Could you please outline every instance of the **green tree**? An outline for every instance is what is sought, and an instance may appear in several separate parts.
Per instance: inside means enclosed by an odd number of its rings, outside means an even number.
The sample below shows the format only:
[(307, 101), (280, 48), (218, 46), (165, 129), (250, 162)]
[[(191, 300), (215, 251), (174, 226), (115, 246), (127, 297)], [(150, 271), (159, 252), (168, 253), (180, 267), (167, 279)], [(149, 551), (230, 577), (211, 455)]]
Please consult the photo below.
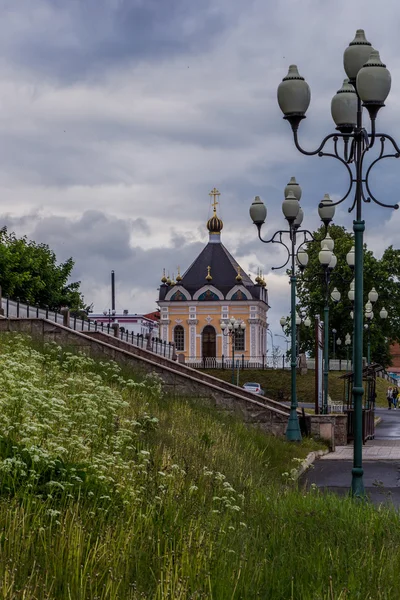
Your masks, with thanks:
[(37, 244), (33, 241), (28, 241), (26, 237), (19, 238), (13, 233), (8, 233), (5, 227), (0, 232), (0, 280), (3, 296), (8, 295), (14, 299), (18, 298), (23, 302), (31, 304), (37, 304), (43, 307), (47, 306), (52, 310), (58, 309), (62, 306), (67, 306), (76, 311), (84, 311), (89, 308), (85, 306), (80, 289), (80, 282), (67, 283), (75, 263), (71, 257), (63, 263), (57, 264), (56, 254), (45, 244)]
[[(400, 340), (400, 288), (399, 284), (400, 272), (400, 251), (391, 246), (386, 249), (381, 259), (375, 258), (372, 252), (364, 244), (364, 306), (368, 299), (368, 293), (374, 286), (380, 296), (373, 308), (374, 317), (370, 323), (371, 360), (386, 366), (390, 364), (390, 356), (389, 347), (391, 342)], [(336, 306), (330, 298), (329, 330), (336, 329), (336, 341), (339, 337), (342, 342), (340, 347), (336, 346), (336, 357), (346, 359), (346, 348), (344, 344), (346, 333), (353, 333), (353, 322), (350, 315), (353, 306), (348, 298), (348, 293), (353, 273), (346, 261), (346, 255), (354, 244), (352, 234), (343, 227), (332, 225), (328, 230), (335, 243), (334, 252), (337, 258), (337, 264), (330, 277), (330, 293), (336, 286), (341, 294), (341, 300)], [(325, 303), (325, 285), (322, 267), (319, 262), (318, 255), (321, 248), (320, 243), (309, 243), (307, 249), (309, 261), (303, 274), (298, 277), (297, 293), (299, 306), (305, 309), (311, 318), (318, 314), (323, 318), (323, 311)], [(301, 333), (301, 346), (314, 354), (314, 329), (308, 330), (302, 326)], [(384, 306), (390, 315), (386, 320), (380, 319), (379, 312)], [(320, 241), (324, 236), (324, 228), (322, 226), (315, 234)], [(367, 334), (364, 334), (364, 355), (367, 356)], [(330, 351), (332, 354), (333, 336), (331, 333), (330, 344)], [(349, 282), (344, 284), (343, 279)]]

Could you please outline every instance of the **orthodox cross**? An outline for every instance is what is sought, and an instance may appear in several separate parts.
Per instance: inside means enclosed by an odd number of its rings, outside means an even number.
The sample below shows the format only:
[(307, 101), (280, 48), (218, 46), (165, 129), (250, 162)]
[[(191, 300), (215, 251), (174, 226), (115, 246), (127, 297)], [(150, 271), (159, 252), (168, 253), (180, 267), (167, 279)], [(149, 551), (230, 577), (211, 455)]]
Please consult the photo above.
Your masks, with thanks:
[(218, 200), (216, 199), (219, 195), (220, 197), (220, 193), (214, 186), (214, 188), (209, 194), (210, 197), (213, 197), (213, 201), (212, 204), (214, 212), (215, 214), (216, 212), (216, 207), (218, 204)]

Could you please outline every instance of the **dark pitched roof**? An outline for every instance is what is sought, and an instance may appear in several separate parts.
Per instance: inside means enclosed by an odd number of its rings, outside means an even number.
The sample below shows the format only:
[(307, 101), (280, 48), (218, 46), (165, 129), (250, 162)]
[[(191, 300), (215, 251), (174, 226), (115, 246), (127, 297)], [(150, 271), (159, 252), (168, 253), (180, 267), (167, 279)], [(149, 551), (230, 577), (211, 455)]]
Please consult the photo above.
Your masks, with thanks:
[[(205, 278), (207, 274), (207, 267), (210, 266), (212, 279), (210, 283), (222, 291), (221, 287), (227, 287), (232, 288), (237, 282), (235, 278), (238, 274), (238, 269), (239, 265), (222, 243), (208, 243), (184, 274), (181, 284), (188, 289), (193, 288), (198, 289), (207, 283)], [(241, 272), (242, 278), (242, 284), (247, 287), (254, 285), (246, 273)]]
[[(249, 291), (254, 299), (260, 300), (260, 286), (255, 285), (247, 274), (241, 268), (240, 273), (243, 279), (239, 282), (236, 280), (239, 265), (222, 243), (209, 242), (190, 266), (183, 275), (180, 284), (192, 294), (208, 283), (221, 291), (224, 296), (236, 285), (240, 283)], [(164, 298), (170, 288), (167, 286), (160, 286), (160, 301)], [(212, 279), (209, 283), (206, 279), (208, 266), (211, 267), (210, 272)]]

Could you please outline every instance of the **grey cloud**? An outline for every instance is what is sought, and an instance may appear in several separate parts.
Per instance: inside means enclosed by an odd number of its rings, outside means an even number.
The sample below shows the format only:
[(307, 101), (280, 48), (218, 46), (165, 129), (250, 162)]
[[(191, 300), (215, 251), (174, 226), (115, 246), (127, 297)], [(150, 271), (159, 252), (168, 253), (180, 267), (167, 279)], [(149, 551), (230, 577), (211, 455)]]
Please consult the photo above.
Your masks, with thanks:
[[(115, 65), (119, 67), (130, 61), (164, 61), (178, 53), (194, 54), (208, 47), (225, 26), (223, 15), (207, 0), (195, 7), (184, 0), (84, 0), (69, 0), (37, 0), (33, 3), (26, 0), (20, 2), (17, 14), (12, 10), (3, 12), (3, 29), (9, 57), (16, 62), (59, 80), (70, 81), (85, 78), (93, 79), (103, 75), (104, 71)], [(26, 26), (20, 14), (24, 14), (25, 21), (32, 23), (31, 27)]]
[(31, 220), (15, 218), (5, 215), (0, 220), (8, 225), (9, 230), (25, 228), (30, 228), (28, 237), (39, 243), (46, 243), (55, 251), (57, 258), (60, 262), (72, 256), (75, 262), (72, 280), (81, 280), (81, 287), (87, 303), (96, 302), (93, 289), (104, 289), (108, 286), (111, 270), (115, 270), (121, 303), (127, 303), (137, 291), (156, 297), (157, 291), (164, 267), (172, 275), (180, 265), (182, 272), (188, 267), (203, 247), (202, 243), (190, 241), (191, 236), (179, 236), (171, 229), (171, 237), (174, 242), (172, 246), (147, 249), (131, 244), (131, 233), (137, 231), (146, 234), (150, 231), (147, 222), (141, 218), (133, 220), (115, 218), (98, 211), (85, 211), (79, 219), (71, 219), (59, 217), (35, 217)]
[[(310, 150), (334, 127), (329, 111), (330, 100), (343, 80), (342, 53), (359, 25), (360, 2), (321, 3), (314, 0), (288, 0), (266, 4), (264, 0), (220, 0), (192, 3), (181, 0), (84, 0), (19, 0), (5, 0), (0, 27), (0, 79), (2, 143), (0, 147), (0, 180), (5, 224), (53, 246), (61, 261), (71, 255), (76, 259), (75, 278), (80, 278), (88, 302), (93, 299), (101, 305), (108, 300), (109, 271), (115, 268), (122, 302), (135, 310), (145, 309), (147, 301), (153, 303), (162, 267), (172, 270), (189, 265), (206, 241), (208, 190), (216, 184), (222, 193), (219, 211), (224, 221), (223, 242), (238, 260), (251, 258), (251, 268), (276, 266), (280, 249), (260, 244), (247, 212), (253, 196), (260, 194), (269, 208), (265, 236), (286, 225), (281, 212), (282, 191), (290, 176), (295, 175), (303, 188), (304, 225), (312, 230), (318, 225), (317, 204), (326, 191), (339, 197), (347, 188), (346, 172), (337, 160), (301, 156), (294, 147), (291, 132), (276, 104), (276, 88), (291, 62), (297, 62), (313, 91), (308, 117), (300, 126), (300, 140)], [(396, 64), (397, 40), (396, 3), (388, 0), (388, 11), (376, 11), (372, 0), (363, 0), (363, 24), (372, 43), (381, 48), (383, 57), (393, 72), (393, 91), (379, 120), (380, 128), (400, 137), (400, 122), (395, 108), (400, 96), (400, 73)], [(383, 201), (397, 196), (396, 162), (389, 163), (372, 177), (373, 188)], [(390, 218), (390, 212), (371, 205), (363, 206), (368, 228)], [(397, 243), (397, 229), (394, 223), (384, 241), (380, 229), (370, 236), (371, 244)], [(347, 215), (348, 202), (337, 213), (337, 223), (351, 227), (353, 215)], [(287, 296), (272, 287), (270, 293), (271, 307), (285, 302)]]

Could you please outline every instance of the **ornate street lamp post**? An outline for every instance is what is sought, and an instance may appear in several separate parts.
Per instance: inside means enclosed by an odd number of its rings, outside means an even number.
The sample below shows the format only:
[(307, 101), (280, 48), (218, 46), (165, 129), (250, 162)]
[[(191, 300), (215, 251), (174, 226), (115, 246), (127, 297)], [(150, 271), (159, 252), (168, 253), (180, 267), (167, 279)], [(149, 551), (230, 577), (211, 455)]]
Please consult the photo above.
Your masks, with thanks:
[(234, 386), (235, 382), (235, 374), (234, 370), (235, 354), (235, 349), (236, 341), (239, 336), (243, 336), (246, 328), (246, 325), (244, 321), (235, 319), (233, 316), (227, 322), (223, 322), (221, 325), (222, 334), (225, 336), (229, 336), (231, 340), (232, 358), (232, 373), (231, 382)]
[[(363, 319), (363, 236), (365, 224), (362, 218), (362, 203), (372, 201), (384, 207), (397, 209), (399, 204), (385, 204), (377, 200), (371, 191), (369, 180), (371, 169), (383, 158), (400, 157), (400, 149), (393, 138), (388, 134), (376, 133), (375, 124), (377, 113), (383, 107), (391, 86), (391, 77), (389, 72), (381, 61), (379, 54), (366, 39), (364, 31), (360, 29), (344, 54), (344, 68), (348, 77), (332, 100), (331, 111), (338, 132), (327, 135), (316, 150), (306, 151), (300, 145), (298, 139), (298, 128), (304, 118), (310, 102), (310, 88), (298, 71), (296, 65), (290, 65), (288, 74), (283, 80), (278, 89), (278, 104), (292, 128), (295, 146), (302, 154), (334, 157), (342, 163), (349, 176), (349, 187), (344, 195), (335, 205), (347, 200), (355, 184), (355, 195), (348, 212), (356, 211), (353, 227), (355, 242), (354, 250), (355, 284), (354, 317), (354, 373), (353, 398), (355, 422), (354, 450), (351, 489), (354, 496), (365, 497), (362, 461), (362, 398), (363, 394), (362, 377)], [(365, 158), (378, 138), (380, 143), (380, 150), (378, 156), (368, 166), (364, 164)], [(368, 111), (371, 125), (370, 134), (363, 125), (363, 106)], [(330, 139), (333, 143), (333, 150), (328, 153), (323, 150)], [(385, 146), (388, 141), (394, 150), (385, 153)], [(343, 145), (341, 152), (338, 143), (341, 138)]]
[[(296, 372), (297, 363), (296, 358), (296, 259), (304, 268), (309, 260), (306, 251), (299, 252), (304, 244), (316, 240), (310, 231), (300, 229), (304, 214), (300, 206), (301, 188), (293, 176), (285, 189), (285, 198), (282, 204), (282, 210), (289, 227), (288, 230), (277, 230), (270, 239), (266, 240), (261, 237), (261, 229), (266, 220), (267, 208), (257, 195), (250, 208), (250, 215), (257, 228), (260, 241), (264, 243), (279, 243), (285, 248), (288, 254), (286, 261), (279, 267), (273, 269), (283, 268), (291, 261), (290, 275), (291, 293), (291, 314), (290, 318), (291, 328), (291, 398), (290, 413), (285, 437), (290, 441), (302, 441), (301, 432), (297, 413)], [(319, 215), (327, 228), (334, 215), (333, 204), (329, 197), (325, 197), (319, 206)], [(285, 234), (289, 236), (289, 245), (285, 244), (282, 239)], [(298, 245), (298, 235), (302, 235), (302, 242)]]

